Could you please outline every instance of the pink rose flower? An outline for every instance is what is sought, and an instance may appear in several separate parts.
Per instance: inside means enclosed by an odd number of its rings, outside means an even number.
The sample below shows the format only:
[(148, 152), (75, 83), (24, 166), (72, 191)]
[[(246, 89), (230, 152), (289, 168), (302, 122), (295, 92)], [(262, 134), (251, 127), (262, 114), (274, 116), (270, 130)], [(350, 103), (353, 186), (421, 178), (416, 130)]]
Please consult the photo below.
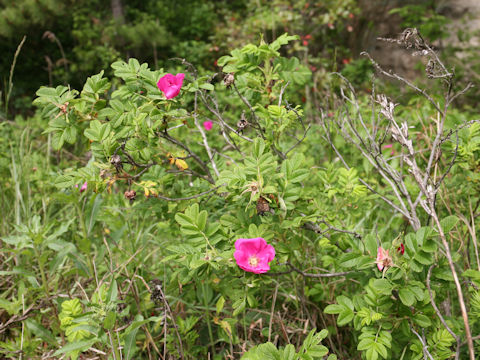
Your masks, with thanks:
[(392, 258), (390, 257), (389, 252), (388, 250), (385, 250), (381, 247), (379, 247), (377, 251), (377, 255), (376, 262), (379, 271), (383, 271), (384, 267), (385, 269), (392, 266), (393, 264)]
[(87, 190), (87, 184), (86, 180), (82, 186), (81, 185), (80, 192), (83, 192)]
[(264, 273), (270, 270), (269, 262), (273, 260), (275, 256), (275, 250), (273, 246), (268, 244), (263, 238), (241, 239), (236, 239), (234, 257), (238, 266), (242, 269), (248, 272), (252, 272), (256, 274)]
[[(79, 190), (80, 192), (81, 193), (87, 190), (87, 182), (85, 181), (82, 185)], [(76, 184), (75, 187), (78, 188), (78, 184)]]
[(160, 78), (157, 84), (158, 88), (164, 93), (167, 99), (172, 99), (178, 95), (183, 84), (183, 80), (186, 74), (180, 73), (175, 76), (169, 73), (168, 73), (161, 78)]
[(205, 129), (205, 130), (209, 131), (211, 130), (213, 126), (213, 122), (211, 121), (205, 121), (204, 120), (203, 125)]

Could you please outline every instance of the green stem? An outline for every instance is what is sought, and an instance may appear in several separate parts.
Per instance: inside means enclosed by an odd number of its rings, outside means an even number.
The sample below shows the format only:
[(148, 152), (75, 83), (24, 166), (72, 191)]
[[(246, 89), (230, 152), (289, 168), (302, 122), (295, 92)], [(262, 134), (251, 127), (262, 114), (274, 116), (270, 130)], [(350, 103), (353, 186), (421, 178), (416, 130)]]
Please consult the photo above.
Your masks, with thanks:
[(212, 331), (210, 319), (210, 313), (208, 309), (208, 305), (206, 297), (206, 292), (205, 285), (202, 281), (203, 303), (204, 301), (205, 310), (205, 314), (207, 322), (207, 326), (209, 335), (210, 342), (212, 349), (212, 357), (215, 355), (214, 346), (213, 332)]
[[(79, 202), (75, 202), (75, 208), (76, 208), (79, 219), (80, 226), (84, 240), (88, 240), (88, 235), (82, 210), (78, 203)], [(93, 259), (93, 257), (89, 256), (87, 256), (88, 260), (88, 264), (92, 275), (94, 274)]]
[(78, 203), (75, 203), (75, 205), (79, 219), (79, 221), (82, 232), (84, 239), (88, 239), (88, 235), (85, 224), (83, 213)]
[(35, 256), (36, 256), (39, 267), (41, 277), (42, 281), (42, 285), (44, 289), (45, 293), (48, 299), (50, 297), (48, 287), (48, 283), (44, 267), (44, 265), (40, 257), (41, 257), (37, 247), (34, 243), (33, 249), (34, 249)]
[(118, 345), (116, 340), (112, 335), (112, 334), (109, 330), (107, 331), (109, 336), (112, 348), (114, 360), (119, 360), (121, 359), (120, 355), (118, 351)]
[(245, 344), (247, 341), (247, 337), (246, 318), (246, 311), (247, 295), (248, 291), (247, 282), (244, 274), (245, 287), (244, 298), (245, 305), (243, 311), (243, 322), (244, 334)]

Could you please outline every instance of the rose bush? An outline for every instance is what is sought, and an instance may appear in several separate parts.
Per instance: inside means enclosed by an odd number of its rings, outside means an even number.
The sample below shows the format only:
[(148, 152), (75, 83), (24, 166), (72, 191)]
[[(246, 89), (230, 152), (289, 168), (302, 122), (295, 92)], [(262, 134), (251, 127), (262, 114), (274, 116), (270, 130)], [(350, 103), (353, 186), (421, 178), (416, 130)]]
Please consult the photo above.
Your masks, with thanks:
[[(469, 344), (480, 330), (476, 314), (480, 311), (479, 278), (475, 227), (478, 199), (478, 139), (480, 127), (465, 114), (447, 109), (456, 97), (454, 93), (437, 106), (438, 95), (401, 106), (386, 96), (371, 97), (357, 92), (343, 77), (333, 78), (330, 98), (315, 97), (316, 111), (308, 113), (291, 99), (306, 100), (316, 87), (307, 64), (287, 54), (298, 45), (298, 37), (283, 35), (269, 43), (249, 44), (217, 60), (226, 76), (206, 74), (183, 61), (169, 72), (186, 74), (174, 102), (157, 85), (167, 70), (150, 68), (134, 59), (112, 63), (114, 77), (105, 77), (103, 72), (88, 78), (81, 92), (65, 86), (40, 88), (37, 93), (38, 114), (29, 124), (37, 123), (42, 152), (33, 153), (27, 131), (20, 133), (10, 124), (4, 124), (11, 140), (24, 144), (17, 150), (0, 141), (0, 146), (12, 161), (2, 195), (12, 196), (3, 226), (13, 231), (2, 238), (2, 297), (0, 317), (11, 316), (8, 329), (0, 325), (0, 354), (34, 358), (47, 351), (50, 356), (107, 356), (118, 359), (158, 357), (181, 359), (227, 358), (330, 359), (434, 359), (465, 358), (477, 349)], [(425, 45), (412, 30), (394, 44), (408, 39), (410, 48)], [(452, 81), (427, 47), (423, 49), (432, 57), (442, 83)], [(87, 182), (89, 190), (80, 194), (75, 185)], [(398, 155), (391, 156), (384, 143), (391, 144)], [(54, 184), (57, 189), (52, 197), (44, 191)], [(205, 122), (215, 123), (215, 131), (207, 132)], [(382, 94), (383, 86), (376, 83), (375, 94)]]

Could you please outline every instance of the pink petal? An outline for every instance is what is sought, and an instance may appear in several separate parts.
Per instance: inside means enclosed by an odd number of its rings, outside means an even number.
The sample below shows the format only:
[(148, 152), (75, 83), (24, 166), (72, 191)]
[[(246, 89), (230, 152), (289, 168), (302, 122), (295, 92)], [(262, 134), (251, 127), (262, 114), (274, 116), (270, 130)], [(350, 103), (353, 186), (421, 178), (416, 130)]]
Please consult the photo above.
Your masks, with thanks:
[[(377, 254), (376, 263), (379, 270), (382, 271), (384, 267), (383, 262), (383, 261), (385, 258), (385, 250), (381, 247), (379, 247), (377, 251)], [(386, 255), (388, 256), (388, 250)]]
[(260, 252), (257, 255), (261, 263), (263, 262), (268, 263), (272, 261), (274, 259), (275, 255), (275, 250), (273, 246), (272, 245), (266, 244), (265, 248)]
[(257, 253), (261, 250), (263, 246), (261, 245), (266, 244), (265, 239), (261, 238), (257, 238), (245, 239), (239, 238), (235, 243), (235, 247), (236, 249), (248, 252), (249, 254), (253, 254)]
[(213, 126), (213, 122), (211, 121), (206, 121), (202, 123), (204, 124), (203, 125), (205, 129), (205, 130), (209, 131), (211, 130)]
[(236, 250), (234, 253), (234, 257), (238, 265), (239, 264), (248, 264), (248, 262), (250, 255), (246, 252), (240, 250)]
[(175, 84), (179, 86), (180, 88), (183, 84), (183, 82), (185, 75), (184, 73), (178, 73), (175, 78)]
[(175, 97), (179, 94), (180, 90), (181, 89), (175, 86), (171, 86), (165, 90), (164, 89), (164, 93), (167, 99), (170, 99)]
[(167, 74), (160, 78), (157, 84), (158, 88), (163, 92), (171, 86), (172, 81), (174, 78), (175, 77), (171, 74), (168, 74), (167, 72)]
[(183, 84), (183, 80), (186, 74), (180, 73), (175, 76), (169, 73), (168, 73), (158, 80), (157, 86), (165, 95), (166, 98), (169, 99), (176, 97), (180, 92), (180, 90)]
[(86, 180), (82, 186), (81, 185), (80, 192), (83, 192), (87, 190), (87, 184)]

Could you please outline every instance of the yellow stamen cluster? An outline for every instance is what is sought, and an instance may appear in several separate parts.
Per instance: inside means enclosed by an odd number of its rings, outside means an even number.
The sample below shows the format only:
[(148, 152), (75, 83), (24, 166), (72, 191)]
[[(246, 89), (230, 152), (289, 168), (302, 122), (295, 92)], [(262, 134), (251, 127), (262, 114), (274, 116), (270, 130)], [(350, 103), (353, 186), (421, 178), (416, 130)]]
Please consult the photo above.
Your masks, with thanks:
[(257, 267), (259, 262), (259, 258), (258, 260), (257, 256), (253, 255), (249, 258), (248, 262), (249, 260), (249, 265), (253, 267)]

